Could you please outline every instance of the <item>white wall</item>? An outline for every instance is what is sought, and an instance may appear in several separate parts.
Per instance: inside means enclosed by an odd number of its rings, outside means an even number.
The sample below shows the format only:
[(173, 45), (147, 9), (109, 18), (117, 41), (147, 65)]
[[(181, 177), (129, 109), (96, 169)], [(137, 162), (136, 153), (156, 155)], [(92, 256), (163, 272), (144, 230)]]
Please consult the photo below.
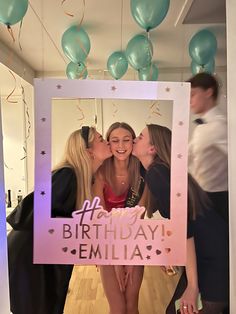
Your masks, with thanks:
[(95, 124), (96, 103), (94, 99), (80, 99), (82, 100), (74, 99), (53, 99), (52, 102), (52, 167), (56, 165), (61, 159), (63, 155), (65, 145), (67, 139), (72, 132), (84, 125), (94, 126)]
[(11, 101), (16, 102), (14, 103), (7, 102), (5, 98), (2, 98), (1, 102), (2, 104), (2, 114), (3, 136), (4, 162), (5, 190), (6, 192), (11, 189), (11, 194), (12, 206), (15, 206), (17, 202), (17, 195), (19, 190), (21, 190), (21, 193), (25, 194), (26, 190), (26, 186), (27, 178), (25, 173), (26, 153), (24, 150), (24, 115), (22, 99), (19, 95), (19, 97), (11, 97)]

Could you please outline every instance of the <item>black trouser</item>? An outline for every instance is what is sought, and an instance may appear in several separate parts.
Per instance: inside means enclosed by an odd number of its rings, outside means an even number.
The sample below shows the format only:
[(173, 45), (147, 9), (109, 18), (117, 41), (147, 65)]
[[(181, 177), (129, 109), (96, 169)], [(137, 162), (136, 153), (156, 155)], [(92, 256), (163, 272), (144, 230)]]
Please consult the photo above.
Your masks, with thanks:
[[(228, 202), (228, 191), (224, 191), (220, 192), (207, 192), (207, 194), (213, 204), (214, 208), (228, 224), (229, 222), (229, 217), (228, 213), (229, 209)], [(228, 308), (223, 311), (223, 314), (229, 314), (229, 308)]]
[(228, 212), (228, 191), (214, 192), (208, 192), (206, 191), (207, 194), (213, 204), (214, 208), (224, 219), (228, 224), (229, 219)]

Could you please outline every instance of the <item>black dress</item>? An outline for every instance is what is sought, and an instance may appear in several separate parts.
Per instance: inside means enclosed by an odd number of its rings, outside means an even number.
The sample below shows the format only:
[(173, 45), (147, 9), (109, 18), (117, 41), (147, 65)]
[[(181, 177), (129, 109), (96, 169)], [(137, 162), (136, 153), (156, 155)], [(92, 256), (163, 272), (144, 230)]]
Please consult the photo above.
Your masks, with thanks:
[[(51, 265), (33, 264), (33, 193), (31, 193), (23, 199), (23, 200), (12, 213), (8, 216), (7, 221), (12, 225), (13, 229), (8, 236), (8, 253), (9, 273), (10, 299), (11, 311), (15, 314), (62, 314), (73, 266), (71, 265)], [(76, 194), (77, 186), (75, 172), (70, 168), (62, 168), (54, 173), (52, 177), (52, 216), (70, 217), (72, 212), (76, 206)]]
[[(206, 301), (217, 302), (227, 302), (229, 293), (229, 279), (228, 234), (228, 229), (227, 224), (217, 212), (213, 208), (204, 209), (202, 214), (197, 216), (195, 220), (188, 220), (188, 238), (193, 236), (195, 242), (198, 273), (198, 283), (202, 299)], [(162, 216), (166, 218), (170, 218), (170, 172), (168, 168), (162, 164), (155, 164), (147, 171), (145, 179), (152, 195), (155, 200), (156, 206), (159, 210)]]

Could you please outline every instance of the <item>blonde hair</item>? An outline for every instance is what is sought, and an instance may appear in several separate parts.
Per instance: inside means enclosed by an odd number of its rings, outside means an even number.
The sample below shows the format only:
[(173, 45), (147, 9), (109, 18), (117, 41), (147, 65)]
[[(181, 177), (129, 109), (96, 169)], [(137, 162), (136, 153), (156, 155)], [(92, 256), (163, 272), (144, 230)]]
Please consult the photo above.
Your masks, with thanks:
[[(76, 209), (80, 209), (86, 199), (91, 200), (92, 198), (91, 188), (93, 175), (92, 170), (92, 166), (90, 158), (88, 153), (86, 149), (86, 144), (84, 139), (81, 134), (82, 134), (81, 128), (73, 132), (69, 137), (67, 141), (64, 153), (62, 160), (53, 170), (54, 171), (58, 170), (64, 167), (68, 167), (73, 169), (76, 175), (77, 183)], [(89, 128), (88, 140), (89, 148), (94, 139), (96, 130), (93, 127)]]
[[(138, 193), (138, 191), (140, 183), (140, 162), (135, 156), (131, 155), (129, 157), (128, 172), (129, 184), (132, 188), (135, 193)], [(100, 167), (99, 171), (102, 175), (104, 179), (110, 186), (114, 185), (115, 178), (114, 167), (114, 158), (113, 156), (104, 161), (103, 165)], [(133, 140), (134, 140), (136, 136), (134, 131), (130, 125), (124, 122), (114, 122), (109, 128), (106, 134), (106, 139), (109, 143), (110, 136), (111, 134), (115, 129), (122, 128), (128, 131), (131, 135)]]
[[(171, 131), (166, 127), (158, 125), (153, 124), (149, 124), (147, 127), (150, 139), (150, 144), (154, 146), (156, 153), (154, 157), (153, 161), (150, 167), (155, 164), (160, 163), (158, 164), (163, 164), (170, 169), (171, 163)], [(208, 208), (210, 205), (210, 201), (207, 196), (207, 195), (200, 187), (194, 179), (189, 173), (188, 176), (188, 214), (190, 219), (196, 219), (197, 214), (201, 213), (203, 208)], [(150, 210), (149, 208), (148, 213), (150, 217)], [(149, 198), (149, 205), (150, 203), (150, 196)]]

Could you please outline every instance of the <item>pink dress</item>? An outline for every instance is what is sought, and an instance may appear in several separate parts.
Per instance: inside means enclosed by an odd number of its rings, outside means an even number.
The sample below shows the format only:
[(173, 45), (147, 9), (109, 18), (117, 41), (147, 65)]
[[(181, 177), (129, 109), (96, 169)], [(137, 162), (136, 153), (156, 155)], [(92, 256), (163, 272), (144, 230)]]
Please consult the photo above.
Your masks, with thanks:
[(128, 192), (128, 188), (123, 194), (119, 195), (116, 195), (113, 191), (111, 187), (106, 183), (105, 183), (103, 191), (105, 204), (106, 208), (105, 209), (109, 212), (110, 212), (112, 208), (124, 208)]

